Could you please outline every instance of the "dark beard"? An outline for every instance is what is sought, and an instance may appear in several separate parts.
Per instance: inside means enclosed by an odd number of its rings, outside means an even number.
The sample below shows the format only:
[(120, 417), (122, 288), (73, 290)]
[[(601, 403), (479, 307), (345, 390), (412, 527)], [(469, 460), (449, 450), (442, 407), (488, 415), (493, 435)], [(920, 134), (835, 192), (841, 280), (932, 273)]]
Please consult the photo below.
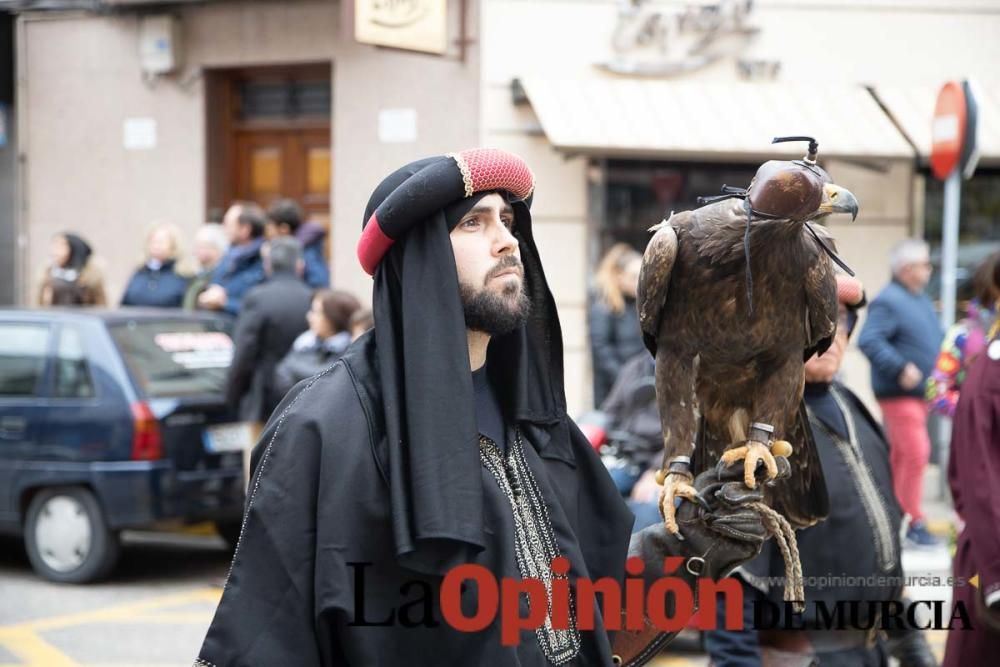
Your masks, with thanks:
[(463, 283), (460, 288), (465, 320), (467, 329), (484, 332), (492, 336), (501, 336), (512, 332), (525, 322), (531, 310), (531, 302), (520, 283), (505, 286), (501, 295), (487, 289), (476, 291), (468, 285)]

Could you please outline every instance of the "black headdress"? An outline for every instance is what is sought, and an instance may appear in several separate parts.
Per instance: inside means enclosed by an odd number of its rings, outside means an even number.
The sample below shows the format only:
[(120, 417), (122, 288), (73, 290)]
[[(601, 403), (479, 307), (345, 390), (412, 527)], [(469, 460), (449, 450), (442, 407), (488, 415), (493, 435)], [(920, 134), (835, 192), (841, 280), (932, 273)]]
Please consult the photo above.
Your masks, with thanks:
[(404, 166), (382, 181), (369, 200), (357, 253), (365, 270), (374, 274), (373, 312), (389, 455), (390, 492), (397, 557), (404, 566), (427, 573), (442, 573), (483, 548), (482, 489), (472, 382), (459, 284), (449, 233), (456, 203), (467, 201), (470, 206), (486, 192), (500, 192), (515, 210), (515, 232), (524, 268), (524, 286), (533, 306), (527, 323), (509, 334), (491, 339), (487, 363), (509, 420), (547, 430), (546, 447), (570, 447), (564, 395), (561, 332), (558, 318), (533, 239), (529, 206), (534, 183), (530, 171), (520, 158), (501, 151), (479, 150), (424, 159)]

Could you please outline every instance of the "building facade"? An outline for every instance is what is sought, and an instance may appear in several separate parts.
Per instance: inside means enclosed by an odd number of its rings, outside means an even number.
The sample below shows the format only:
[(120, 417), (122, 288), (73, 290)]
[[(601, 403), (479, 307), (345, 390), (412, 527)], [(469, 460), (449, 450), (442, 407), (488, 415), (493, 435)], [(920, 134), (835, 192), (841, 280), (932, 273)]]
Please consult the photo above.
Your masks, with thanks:
[[(21, 303), (34, 303), (38, 271), (46, 263), (51, 235), (72, 228), (87, 237), (106, 263), (108, 293), (115, 299), (141, 258), (144, 231), (155, 221), (170, 220), (189, 233), (235, 198), (268, 199), (293, 194), (330, 230), (328, 251), (334, 284), (369, 299), (371, 284), (353, 257), (365, 203), (378, 179), (408, 160), (465, 147), (487, 144), (521, 153), (536, 172), (535, 231), (564, 325), (568, 401), (574, 413), (590, 406), (590, 374), (586, 316), (591, 275), (603, 250), (620, 239), (642, 248), (646, 229), (671, 211), (691, 208), (696, 196), (716, 194), (723, 184), (745, 185), (761, 160), (800, 156), (802, 145), (771, 146), (773, 135), (816, 135), (824, 167), (859, 198), (863, 211), (856, 222), (831, 221), (842, 255), (874, 294), (888, 279), (886, 256), (895, 241), (924, 232), (937, 191), (927, 178), (930, 120), (937, 88), (947, 79), (974, 77), (982, 93), (980, 128), (982, 157), (968, 218), (977, 220), (969, 244), (1000, 243), (993, 190), (1000, 163), (1000, 5), (990, 0), (842, 0), (671, 2), (595, 0), (412, 0), (391, 4), (372, 0), (29, 2), (0, 2), (18, 11), (14, 34), (17, 161), (15, 295)], [(443, 53), (432, 54), (359, 42), (355, 14), (377, 7), (407, 14), (445, 12)], [(168, 71), (156, 74), (157, 55), (146, 52), (152, 34), (170, 42)], [(864, 360), (852, 350), (847, 373), (854, 386), (868, 386)], [(407, 21), (383, 22), (405, 32)]]

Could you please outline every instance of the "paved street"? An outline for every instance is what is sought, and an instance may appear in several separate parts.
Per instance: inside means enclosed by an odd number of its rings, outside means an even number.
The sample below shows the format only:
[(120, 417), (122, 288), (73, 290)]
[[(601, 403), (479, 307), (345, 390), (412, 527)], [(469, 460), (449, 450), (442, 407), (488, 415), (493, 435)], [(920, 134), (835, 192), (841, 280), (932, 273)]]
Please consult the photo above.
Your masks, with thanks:
[(218, 600), (230, 557), (219, 539), (213, 536), (128, 535), (121, 562), (112, 580), (97, 585), (81, 586), (51, 584), (38, 579), (32, 572), (18, 540), (5, 539), (0, 543), (0, 667), (187, 667), (192, 663)]

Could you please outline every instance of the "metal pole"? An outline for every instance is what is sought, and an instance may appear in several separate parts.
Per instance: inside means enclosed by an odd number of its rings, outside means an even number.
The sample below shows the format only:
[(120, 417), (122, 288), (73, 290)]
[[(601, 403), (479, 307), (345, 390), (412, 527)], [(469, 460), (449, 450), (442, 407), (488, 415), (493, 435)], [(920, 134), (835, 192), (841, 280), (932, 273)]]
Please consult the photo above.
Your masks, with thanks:
[[(946, 330), (955, 322), (957, 253), (961, 191), (961, 177), (959, 168), (955, 168), (945, 181), (944, 191), (941, 264), (941, 326)], [(950, 454), (950, 439), (951, 423), (949, 419), (941, 418), (936, 421), (935, 433), (940, 448), (939, 455), (939, 466), (940, 474), (938, 486), (938, 498), (947, 499), (948, 487), (945, 472)]]
[(944, 194), (942, 241), (941, 266), (941, 318), (942, 326), (947, 330), (955, 321), (956, 293), (957, 252), (959, 225), (959, 217), (961, 194), (961, 175), (956, 167), (945, 181)]

